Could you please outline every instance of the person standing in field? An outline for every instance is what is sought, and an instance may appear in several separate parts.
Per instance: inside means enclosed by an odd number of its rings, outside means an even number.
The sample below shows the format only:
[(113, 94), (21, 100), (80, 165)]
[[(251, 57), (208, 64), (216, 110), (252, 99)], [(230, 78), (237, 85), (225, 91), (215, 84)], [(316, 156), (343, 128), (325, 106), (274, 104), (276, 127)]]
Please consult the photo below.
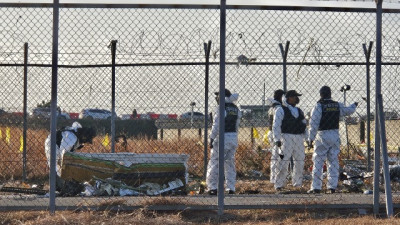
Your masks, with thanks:
[(281, 89), (279, 89), (274, 92), (274, 96), (272, 101), (272, 105), (268, 112), (269, 120), (269, 131), (267, 135), (269, 141), (272, 145), (271, 150), (270, 173), (270, 181), (271, 183), (275, 183), (277, 172), (278, 174), (278, 165), (279, 161), (283, 155), (280, 151), (281, 149), (274, 145), (273, 134), (273, 122), (275, 113), (278, 109), (278, 108), (282, 107), (282, 96), (286, 93)]
[(320, 90), (320, 95), (321, 99), (318, 101), (311, 114), (308, 144), (309, 148), (311, 148), (315, 139), (315, 146), (313, 156), (313, 160), (312, 181), (311, 188), (308, 193), (321, 193), (323, 174), (323, 166), (326, 159), (327, 161), (327, 177), (328, 181), (327, 183), (328, 193), (335, 193), (337, 186), (339, 174), (339, 164), (338, 155), (340, 152), (339, 117), (350, 115), (355, 112), (358, 103), (356, 102), (347, 107), (342, 103), (331, 100), (331, 89), (327, 86), (323, 86)]
[[(213, 124), (210, 136), (210, 144), (211, 150), (210, 159), (208, 164), (206, 182), (209, 195), (217, 195), (219, 159), (219, 143), (218, 139), (219, 129), (219, 123), (220, 119), (224, 119), (225, 121), (224, 140), (224, 169), (227, 194), (235, 194), (236, 174), (235, 155), (238, 145), (238, 131), (241, 115), (239, 108), (233, 103), (238, 100), (239, 94), (235, 93), (233, 94), (227, 89), (225, 89), (225, 112), (223, 113), (224, 117), (220, 118), (219, 110), (219, 106), (215, 111)], [(219, 93), (216, 91), (216, 99), (219, 104)]]
[(296, 106), (300, 101), (299, 96), (302, 96), (294, 90), (289, 90), (285, 95), (286, 101), (283, 101), (284, 105), (276, 110), (273, 122), (273, 134), (276, 148), (281, 148), (281, 158), (274, 186), (277, 191), (281, 191), (286, 184), (286, 177), (287, 179), (289, 161), (293, 156), (293, 166), (292, 183), (294, 187), (302, 187), (304, 165), (305, 153), (304, 141), (306, 133), (306, 122), (304, 114), (302, 110)]

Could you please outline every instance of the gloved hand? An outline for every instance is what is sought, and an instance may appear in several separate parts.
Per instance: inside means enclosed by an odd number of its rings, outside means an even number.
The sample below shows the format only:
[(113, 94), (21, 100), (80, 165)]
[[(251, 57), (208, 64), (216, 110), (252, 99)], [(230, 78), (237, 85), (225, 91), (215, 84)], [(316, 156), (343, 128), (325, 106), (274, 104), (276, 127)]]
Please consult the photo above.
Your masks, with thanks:
[(308, 149), (314, 148), (313, 147), (313, 141), (307, 141), (307, 145)]
[(213, 145), (214, 139), (210, 139), (210, 148), (213, 148)]
[(280, 141), (276, 141), (275, 144), (275, 146), (280, 147), (282, 146), (282, 142)]
[(354, 102), (354, 106), (355, 104), (357, 108), (358, 105), (358, 102)]
[(279, 154), (280, 159), (283, 160), (284, 156), (283, 154)]

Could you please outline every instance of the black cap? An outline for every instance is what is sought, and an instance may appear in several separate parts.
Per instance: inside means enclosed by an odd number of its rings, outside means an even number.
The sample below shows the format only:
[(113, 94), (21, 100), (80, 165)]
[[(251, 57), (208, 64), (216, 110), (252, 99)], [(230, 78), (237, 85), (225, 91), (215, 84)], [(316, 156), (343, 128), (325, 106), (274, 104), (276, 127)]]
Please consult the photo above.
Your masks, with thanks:
[(281, 102), (282, 96), (286, 93), (281, 89), (279, 89), (275, 91), (274, 94), (274, 100)]
[(290, 97), (301, 96), (303, 95), (298, 93), (294, 90), (290, 90), (287, 92), (286, 93), (285, 97), (287, 98)]
[(329, 86), (323, 86), (322, 88), (321, 86), (320, 92), (320, 96), (323, 98), (331, 98), (331, 90)]
[[(227, 89), (225, 89), (225, 97), (230, 97), (231, 96), (231, 92)], [(213, 94), (218, 95), (219, 95), (219, 92), (216, 92)]]

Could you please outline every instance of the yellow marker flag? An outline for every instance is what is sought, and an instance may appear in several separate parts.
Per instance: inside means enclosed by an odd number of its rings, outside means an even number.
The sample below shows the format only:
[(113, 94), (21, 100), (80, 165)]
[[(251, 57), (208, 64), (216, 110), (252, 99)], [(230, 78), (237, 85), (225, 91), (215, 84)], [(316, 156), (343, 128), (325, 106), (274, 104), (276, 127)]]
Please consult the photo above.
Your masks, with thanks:
[(23, 137), (21, 134), (20, 139), (20, 150), (19, 148), (20, 152), (23, 152)]
[(258, 132), (254, 127), (253, 130), (253, 138), (260, 138)]
[(0, 139), (3, 139), (2, 132), (0, 128)]
[(8, 126), (6, 129), (6, 139), (5, 140), (7, 144), (10, 144), (11, 134), (10, 133), (10, 129)]
[(370, 141), (374, 139), (374, 135), (373, 137), (372, 133), (370, 133)]
[(264, 144), (269, 145), (269, 141), (268, 136), (269, 132), (270, 132), (268, 128), (265, 132), (264, 136), (263, 137), (263, 142)]
[(104, 138), (102, 142), (102, 144), (105, 148), (106, 147), (109, 145), (109, 138), (108, 133), (107, 133)]

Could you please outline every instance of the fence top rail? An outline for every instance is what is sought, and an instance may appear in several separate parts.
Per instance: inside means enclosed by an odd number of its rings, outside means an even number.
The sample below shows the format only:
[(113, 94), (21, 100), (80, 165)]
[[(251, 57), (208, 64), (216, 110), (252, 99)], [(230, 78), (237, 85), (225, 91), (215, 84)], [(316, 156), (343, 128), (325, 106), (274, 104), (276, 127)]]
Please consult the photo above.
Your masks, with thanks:
[[(287, 0), (273, 1), (267, 1), (251, 0), (245, 1), (231, 0), (227, 2), (227, 9), (246, 10), (276, 10), (299, 11), (323, 11), (346, 12), (376, 12), (376, 6), (374, 2), (338, 2), (316, 1), (291, 1)], [(59, 4), (60, 8), (140, 8), (148, 8), (169, 9), (173, 8), (180, 9), (219, 9), (219, 1), (211, 0), (199, 2), (201, 1), (176, 0), (165, 3), (165, 1), (158, 0), (154, 0), (152, 1), (140, 1), (146, 3), (137, 3), (138, 1), (132, 1), (128, 3), (63, 3)], [(28, 3), (14, 2), (11, 0), (7, 3), (0, 3), (0, 7), (13, 7), (36, 8), (52, 8), (54, 3)], [(383, 5), (383, 13), (400, 13), (400, 4), (395, 4), (387, 3)]]

